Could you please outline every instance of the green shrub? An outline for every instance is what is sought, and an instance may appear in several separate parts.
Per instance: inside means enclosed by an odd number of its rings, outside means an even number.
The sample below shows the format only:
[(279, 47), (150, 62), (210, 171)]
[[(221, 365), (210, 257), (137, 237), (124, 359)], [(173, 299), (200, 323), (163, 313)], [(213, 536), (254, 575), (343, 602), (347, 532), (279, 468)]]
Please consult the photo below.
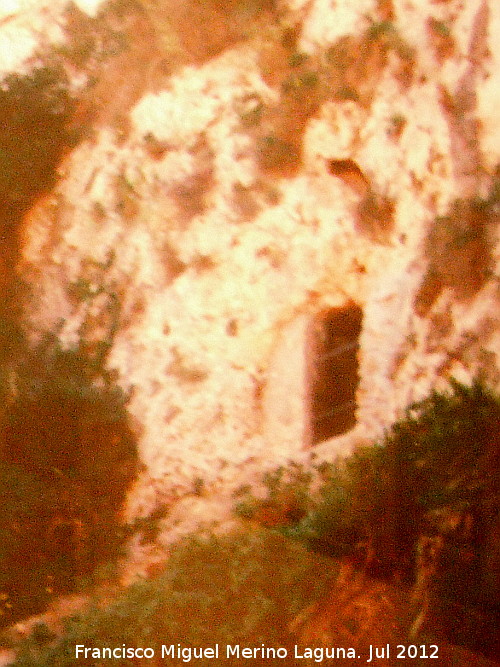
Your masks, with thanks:
[(379, 22), (374, 22), (368, 29), (365, 36), (371, 41), (377, 41), (382, 42), (385, 47), (396, 52), (399, 57), (403, 60), (412, 60), (414, 56), (414, 50), (402, 37), (395, 26), (391, 21), (383, 21)]
[(126, 396), (112, 382), (108, 373), (80, 349), (66, 350), (61, 348), (55, 336), (49, 336), (33, 350), (26, 346), (19, 354), (18, 362), (9, 370), (10, 382), (3, 388), (6, 399), (0, 418), (0, 479), (3, 501), (0, 508), (0, 593), (8, 602), (2, 610), (0, 624), (8, 623), (27, 614), (40, 610), (54, 593), (75, 590), (78, 577), (89, 574), (98, 563), (118, 556), (124, 536), (120, 516), (127, 489), (136, 473), (136, 449), (126, 410)]
[(300, 465), (293, 463), (287, 468), (281, 466), (264, 474), (263, 479), (263, 484), (266, 490), (266, 496), (264, 500), (257, 499), (253, 496), (251, 487), (245, 486), (239, 489), (235, 494), (239, 499), (235, 507), (236, 514), (243, 518), (255, 518), (261, 523), (269, 527), (278, 526), (296, 526), (301, 519), (307, 515), (312, 505), (310, 486), (312, 478), (312, 473)]
[(71, 143), (71, 137), (67, 127), (68, 121), (74, 108), (74, 103), (68, 92), (68, 81), (62, 66), (44, 66), (36, 69), (28, 76), (10, 74), (3, 79), (0, 91), (0, 112), (2, 119), (0, 134), (0, 220), (4, 215), (9, 218), (25, 211), (41, 193), (51, 187), (55, 181), (55, 170), (64, 151)]

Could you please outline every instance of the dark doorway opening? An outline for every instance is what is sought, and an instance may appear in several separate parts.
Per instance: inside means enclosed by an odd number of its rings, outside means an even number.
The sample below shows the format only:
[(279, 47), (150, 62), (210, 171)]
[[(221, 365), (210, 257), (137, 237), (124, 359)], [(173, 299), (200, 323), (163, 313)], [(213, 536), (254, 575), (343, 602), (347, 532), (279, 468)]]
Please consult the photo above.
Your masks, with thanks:
[(339, 308), (333, 308), (318, 314), (312, 322), (307, 342), (308, 370), (309, 422), (309, 443), (314, 445), (349, 431), (355, 426), (356, 394), (359, 381), (358, 362), (359, 338), (362, 326), (362, 310), (357, 305), (352, 304)]

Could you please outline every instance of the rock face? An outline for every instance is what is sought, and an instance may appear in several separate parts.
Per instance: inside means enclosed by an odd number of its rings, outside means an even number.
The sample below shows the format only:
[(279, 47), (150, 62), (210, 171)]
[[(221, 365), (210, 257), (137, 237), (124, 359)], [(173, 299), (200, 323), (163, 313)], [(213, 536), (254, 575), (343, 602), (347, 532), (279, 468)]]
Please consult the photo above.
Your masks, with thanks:
[[(2, 220), (3, 237), (10, 250), (2, 268), (3, 289), (11, 291), (21, 281), (30, 288), (23, 302), (26, 323), (35, 341), (45, 332), (57, 332), (63, 345), (110, 344), (108, 367), (131, 397), (128, 407), (137, 425), (143, 472), (129, 501), (130, 515), (148, 514), (164, 496), (192, 491), (195, 480), (204, 479), (207, 491), (222, 488), (252, 468), (314, 453), (329, 458), (375, 438), (410, 404), (453, 377), (465, 382), (480, 373), (491, 386), (499, 388), (499, 181), (500, 5), (495, 1), (288, 0), (161, 3), (139, 0), (84, 1), (18, 0), (0, 10), (0, 43), (5, 106), (14, 83), (37, 80), (29, 96), (48, 97), (49, 85), (39, 72), (57, 77), (67, 96), (50, 96), (49, 116), (66, 120), (43, 184), (30, 182), (31, 169), (23, 170), (27, 194), (18, 213)], [(2, 180), (19, 148), (0, 134)], [(34, 150), (48, 152), (42, 139)], [(26, 109), (27, 95), (17, 103)], [(12, 180), (2, 189), (12, 193)]]

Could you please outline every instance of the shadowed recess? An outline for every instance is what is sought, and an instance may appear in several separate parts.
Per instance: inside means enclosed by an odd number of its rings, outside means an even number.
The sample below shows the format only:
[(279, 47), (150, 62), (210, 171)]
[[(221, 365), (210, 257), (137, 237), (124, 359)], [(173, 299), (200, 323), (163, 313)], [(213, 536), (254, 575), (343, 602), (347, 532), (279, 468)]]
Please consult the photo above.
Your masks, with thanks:
[(310, 428), (310, 441), (313, 445), (346, 432), (355, 426), (356, 421), (355, 414), (356, 404), (355, 397), (359, 379), (357, 354), (362, 322), (362, 310), (355, 304), (340, 308), (333, 308), (316, 316), (311, 326), (307, 353), (308, 359), (308, 381)]

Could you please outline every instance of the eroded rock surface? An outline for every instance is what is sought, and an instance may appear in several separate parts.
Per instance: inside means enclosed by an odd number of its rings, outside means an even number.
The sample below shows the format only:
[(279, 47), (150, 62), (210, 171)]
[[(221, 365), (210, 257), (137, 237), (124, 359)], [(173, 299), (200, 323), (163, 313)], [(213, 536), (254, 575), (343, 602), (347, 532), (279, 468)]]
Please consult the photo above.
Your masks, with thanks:
[[(221, 492), (257, 468), (314, 452), (329, 459), (377, 437), (406, 406), (453, 377), (465, 382), (480, 373), (493, 386), (499, 387), (499, 196), (498, 101), (500, 62), (500, 8), (494, 0), (459, 2), (304, 1), (163, 3), (161, 9), (148, 0), (8, 2), (0, 16), (3, 95), (14, 80), (29, 81), (42, 66), (58, 76), (68, 96), (67, 140), (51, 164), (46, 186), (13, 223), (2, 219), (2, 233), (11, 247), (3, 272), (6, 291), (22, 280), (30, 288), (22, 303), (32, 340), (56, 330), (63, 346), (98, 343), (110, 332), (110, 303), (120, 304), (107, 366), (130, 397), (128, 408), (136, 423), (143, 472), (129, 501), (129, 516), (147, 515), (160, 502), (192, 491), (201, 478), (206, 493)], [(317, 405), (310, 387), (327, 388), (348, 387), (331, 410), (350, 402), (351, 415), (342, 428), (311, 437)], [(334, 333), (311, 333), (325, 315), (349, 308), (360, 314), (361, 326), (336, 345)], [(0, 152), (4, 175), (17, 149), (2, 140)], [(314, 348), (323, 350), (322, 362), (314, 357)], [(39, 83), (41, 100), (48, 87)]]

